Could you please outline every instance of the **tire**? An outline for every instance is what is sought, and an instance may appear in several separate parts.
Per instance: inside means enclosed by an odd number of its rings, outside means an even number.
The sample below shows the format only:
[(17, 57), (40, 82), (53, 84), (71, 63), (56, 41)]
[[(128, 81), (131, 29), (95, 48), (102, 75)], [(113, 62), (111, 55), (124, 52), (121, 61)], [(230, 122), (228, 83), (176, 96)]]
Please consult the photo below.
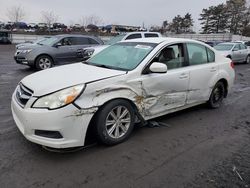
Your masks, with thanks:
[(246, 64), (250, 64), (250, 55), (248, 55), (245, 62)]
[(108, 103), (98, 112), (96, 120), (96, 128), (97, 136), (98, 140), (107, 145), (115, 145), (120, 143), (124, 141), (129, 137), (133, 130), (135, 121), (135, 113), (133, 108), (128, 101), (120, 99), (119, 100), (115, 100)]
[(42, 55), (40, 56), (36, 59), (35, 66), (37, 70), (43, 70), (51, 68), (53, 65), (53, 60), (51, 59), (52, 58), (46, 55)]
[(207, 102), (209, 106), (209, 107), (214, 109), (219, 108), (222, 104), (223, 100), (225, 96), (225, 86), (223, 82), (218, 82), (214, 87), (212, 91), (208, 102)]

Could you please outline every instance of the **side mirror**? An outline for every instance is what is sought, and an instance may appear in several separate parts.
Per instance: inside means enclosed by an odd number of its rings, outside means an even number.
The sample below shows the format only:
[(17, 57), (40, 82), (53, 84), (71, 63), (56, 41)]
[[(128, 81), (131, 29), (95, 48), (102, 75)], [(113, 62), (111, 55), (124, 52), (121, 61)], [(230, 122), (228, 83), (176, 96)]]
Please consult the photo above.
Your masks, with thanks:
[(57, 48), (63, 45), (62, 44), (62, 43), (58, 43), (53, 46)]
[(166, 64), (165, 64), (158, 62), (154, 62), (154, 64), (153, 62), (149, 68), (149, 70), (153, 73), (166, 73), (168, 69)]

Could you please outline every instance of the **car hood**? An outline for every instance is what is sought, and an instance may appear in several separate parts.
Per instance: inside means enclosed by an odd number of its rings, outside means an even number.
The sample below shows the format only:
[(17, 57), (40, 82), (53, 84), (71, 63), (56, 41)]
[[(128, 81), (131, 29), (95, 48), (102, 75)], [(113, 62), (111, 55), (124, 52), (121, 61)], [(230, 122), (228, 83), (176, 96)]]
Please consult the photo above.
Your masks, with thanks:
[(32, 96), (40, 96), (48, 94), (62, 89), (76, 85), (81, 84), (92, 82), (120, 75), (126, 74), (126, 72), (124, 71), (109, 69), (94, 66), (81, 63), (77, 63), (75, 64), (67, 65), (46, 70), (41, 71), (30, 75), (24, 78), (21, 82), (22, 84), (30, 89), (34, 92)]
[(32, 49), (44, 48), (44, 47), (48, 48), (48, 46), (36, 44), (37, 43), (32, 43), (34, 44), (30, 44), (18, 46), (17, 45), (19, 51), (20, 50), (26, 50), (31, 49), (34, 50)]

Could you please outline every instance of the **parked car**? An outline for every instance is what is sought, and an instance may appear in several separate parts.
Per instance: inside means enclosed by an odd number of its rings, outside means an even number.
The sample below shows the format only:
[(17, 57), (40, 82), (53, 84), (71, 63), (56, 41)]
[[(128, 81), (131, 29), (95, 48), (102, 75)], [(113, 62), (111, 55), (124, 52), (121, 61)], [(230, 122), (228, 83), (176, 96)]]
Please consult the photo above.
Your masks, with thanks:
[(223, 42), (221, 41), (209, 41), (205, 42), (205, 43), (211, 46), (212, 47), (213, 47)]
[(121, 41), (129, 40), (133, 39), (146, 38), (158, 37), (162, 37), (162, 35), (160, 33), (156, 32), (129, 32), (131, 33), (126, 33), (118, 35), (110, 39), (109, 41), (105, 42), (105, 45), (97, 46), (89, 48), (85, 48), (84, 55), (85, 53), (85, 59), (87, 59), (94, 55), (98, 53), (109, 46)]
[(32, 42), (33, 41), (26, 41), (25, 43), (21, 43), (16, 45), (16, 49), (18, 49), (22, 47), (26, 47), (34, 45), (36, 45), (36, 44), (41, 42), (49, 38), (50, 38), (50, 36), (46, 36), (41, 38), (40, 38)]
[(11, 44), (12, 42), (12, 36), (10, 32), (6, 31), (0, 31), (0, 44)]
[(237, 41), (235, 42), (240, 43), (246, 45), (249, 50), (250, 48), (250, 41)]
[(86, 47), (94, 46), (99, 45), (104, 43), (98, 38), (92, 36), (76, 35), (58, 35), (51, 37), (44, 40), (28, 46), (24, 46), (17, 49), (14, 57), (17, 63), (30, 66), (36, 68), (37, 70), (41, 70), (50, 68), (55, 65), (60, 64), (65, 64), (82, 61), (83, 58), (79, 52)]
[(229, 43), (230, 42), (226, 43), (221, 43), (213, 47), (217, 50), (221, 52), (224, 56), (233, 60), (233, 62), (239, 62), (250, 63), (250, 52), (244, 44), (236, 42), (232, 43), (234, 42)]
[(224, 57), (208, 45), (194, 40), (167, 38), (143, 38), (129, 41), (125, 41), (112, 45), (85, 62), (58, 67), (32, 74), (21, 80), (13, 94), (11, 107), (14, 119), (19, 129), (26, 138), (32, 142), (54, 148), (64, 148), (82, 146), (86, 144), (86, 139), (91, 132), (95, 134), (99, 140), (108, 145), (118, 144), (126, 140), (133, 130), (137, 118), (143, 122), (170, 113), (204, 103), (213, 108), (221, 107), (223, 100), (227, 95), (233, 85), (235, 74), (231, 60)]

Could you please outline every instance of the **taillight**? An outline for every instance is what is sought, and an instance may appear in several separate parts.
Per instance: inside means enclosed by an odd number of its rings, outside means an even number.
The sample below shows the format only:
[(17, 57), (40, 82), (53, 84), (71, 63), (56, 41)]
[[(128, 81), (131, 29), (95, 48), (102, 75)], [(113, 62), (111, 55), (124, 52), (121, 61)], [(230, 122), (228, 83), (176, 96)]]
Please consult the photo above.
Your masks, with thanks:
[(232, 60), (230, 64), (233, 69), (234, 69), (234, 65), (235, 66), (233, 61)]

